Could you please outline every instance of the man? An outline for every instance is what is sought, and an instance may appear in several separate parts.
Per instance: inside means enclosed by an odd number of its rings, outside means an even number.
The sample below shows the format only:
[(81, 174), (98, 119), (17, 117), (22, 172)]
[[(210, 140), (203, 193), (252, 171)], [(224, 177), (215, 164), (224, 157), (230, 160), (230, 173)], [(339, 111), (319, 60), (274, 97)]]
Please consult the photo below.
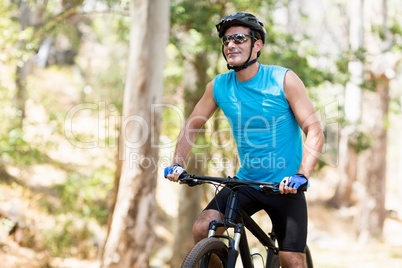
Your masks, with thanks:
[[(249, 187), (243, 187), (240, 192), (239, 204), (250, 216), (263, 208), (270, 216), (280, 249), (280, 261), (282, 267), (306, 267), (304, 250), (306, 246), (307, 230), (307, 208), (304, 193), (296, 191), (300, 187), (307, 187), (308, 180), (318, 160), (324, 141), (324, 136), (313, 106), (302, 82), (295, 73), (282, 67), (262, 65), (257, 62), (261, 50), (265, 42), (266, 33), (262, 22), (253, 15), (245, 12), (238, 12), (223, 18), (216, 27), (222, 42), (222, 52), (229, 68), (234, 70), (217, 76), (208, 84), (205, 93), (197, 104), (180, 134), (173, 159), (176, 164), (165, 169), (165, 177), (172, 181), (177, 181), (180, 174), (184, 171), (183, 164), (194, 143), (197, 133), (219, 106), (228, 119), (235, 139), (241, 162), (241, 166), (236, 176), (240, 179), (280, 182), (280, 195), (267, 195), (256, 189)], [(217, 204), (225, 204), (227, 192), (223, 188), (210, 203), (200, 215), (192, 228), (196, 243), (207, 236), (209, 223), (212, 220), (220, 220), (222, 216), (218, 211)], [(303, 148), (300, 128), (306, 135), (305, 143)]]

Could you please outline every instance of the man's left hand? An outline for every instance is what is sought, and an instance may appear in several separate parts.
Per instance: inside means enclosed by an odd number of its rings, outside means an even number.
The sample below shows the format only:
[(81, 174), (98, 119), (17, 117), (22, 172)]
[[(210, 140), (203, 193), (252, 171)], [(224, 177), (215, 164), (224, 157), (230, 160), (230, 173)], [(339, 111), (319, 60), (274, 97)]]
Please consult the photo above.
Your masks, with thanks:
[(295, 194), (299, 190), (307, 190), (307, 186), (308, 182), (307, 178), (302, 174), (298, 174), (289, 177), (285, 177), (281, 182), (279, 186), (279, 190), (281, 194), (286, 194), (290, 193)]

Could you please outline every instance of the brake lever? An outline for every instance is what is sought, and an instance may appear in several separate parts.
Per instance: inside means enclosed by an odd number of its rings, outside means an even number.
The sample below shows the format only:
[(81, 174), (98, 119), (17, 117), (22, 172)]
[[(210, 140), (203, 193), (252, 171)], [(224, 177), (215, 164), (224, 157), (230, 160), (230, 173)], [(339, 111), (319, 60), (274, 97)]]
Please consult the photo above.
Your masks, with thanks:
[(187, 172), (183, 172), (179, 177), (179, 181), (184, 184), (186, 184), (190, 187), (191, 187), (202, 184), (202, 181), (195, 179), (189, 174)]
[(274, 186), (260, 185), (259, 186), (260, 190), (267, 194), (274, 195), (279, 195), (280, 193), (278, 185)]

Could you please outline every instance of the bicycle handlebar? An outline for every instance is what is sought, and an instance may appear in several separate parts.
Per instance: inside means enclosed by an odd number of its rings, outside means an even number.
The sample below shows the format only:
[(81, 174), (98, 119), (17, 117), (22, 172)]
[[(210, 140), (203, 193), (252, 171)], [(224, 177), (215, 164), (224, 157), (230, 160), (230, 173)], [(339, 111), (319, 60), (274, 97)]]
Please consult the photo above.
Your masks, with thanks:
[(221, 177), (203, 176), (193, 174), (183, 173), (179, 176), (179, 181), (183, 183), (190, 185), (188, 186), (193, 186), (205, 183), (212, 182), (225, 185), (230, 187), (243, 186), (257, 186), (259, 189), (268, 194), (280, 194), (279, 189), (279, 183), (243, 180), (233, 177), (229, 177), (225, 178)]

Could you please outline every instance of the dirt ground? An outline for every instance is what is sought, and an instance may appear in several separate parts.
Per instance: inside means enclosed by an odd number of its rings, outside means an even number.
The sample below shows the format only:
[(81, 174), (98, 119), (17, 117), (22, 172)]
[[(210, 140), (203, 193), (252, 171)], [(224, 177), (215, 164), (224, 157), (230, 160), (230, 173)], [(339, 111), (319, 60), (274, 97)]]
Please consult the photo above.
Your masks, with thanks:
[(315, 267), (323, 267), (327, 268), (344, 267), (356, 268), (385, 267), (395, 268), (402, 267), (402, 222), (398, 219), (392, 219), (388, 218), (385, 223), (384, 232), (384, 237), (382, 241), (359, 241), (355, 237), (353, 231), (353, 220), (349, 214), (345, 211), (332, 210), (324, 209), (316, 205), (310, 206), (310, 215), (313, 215), (310, 220), (309, 237), (308, 243), (312, 253)]
[[(307, 194), (309, 213), (309, 225), (308, 244), (312, 253), (315, 267), (333, 268), (338, 267), (362, 268), (379, 267), (386, 267), (395, 268), (402, 267), (402, 210), (400, 196), (397, 191), (391, 189), (387, 191), (386, 200), (386, 209), (392, 211), (386, 219), (384, 223), (383, 238), (379, 241), (371, 241), (363, 236), (357, 237), (355, 220), (358, 211), (356, 207), (337, 209), (329, 208), (326, 204), (327, 200), (332, 196), (335, 190), (336, 182), (332, 179), (337, 177), (336, 169), (329, 169), (323, 171), (324, 176), (311, 187)], [(321, 191), (322, 187), (329, 190), (325, 192)], [(391, 180), (388, 184), (392, 184)]]

